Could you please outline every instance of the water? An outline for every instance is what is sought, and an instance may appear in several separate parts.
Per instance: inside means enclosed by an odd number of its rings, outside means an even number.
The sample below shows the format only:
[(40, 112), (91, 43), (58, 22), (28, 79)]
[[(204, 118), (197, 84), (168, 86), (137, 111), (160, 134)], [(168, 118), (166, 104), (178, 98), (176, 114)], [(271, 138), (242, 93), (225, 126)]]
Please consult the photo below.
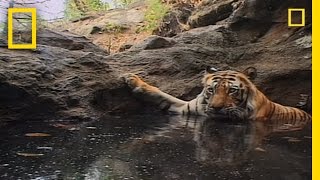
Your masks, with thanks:
[[(111, 116), (95, 122), (88, 122), (77, 124), (70, 122), (28, 122), (16, 124), (10, 124), (0, 130), (0, 179), (8, 180), (29, 179), (45, 180), (58, 179), (99, 179), (103, 180), (118, 179), (211, 179), (217, 180), (224, 179), (269, 179), (298, 180), (311, 179), (311, 125), (307, 126), (301, 131), (278, 133), (271, 132), (271, 128), (260, 124), (248, 123), (231, 123), (223, 121), (206, 120), (205, 118), (186, 118), (178, 116), (152, 115), (130, 116), (125, 117)], [(40, 132), (52, 135), (45, 137), (26, 137), (25, 133), (38, 133)]]

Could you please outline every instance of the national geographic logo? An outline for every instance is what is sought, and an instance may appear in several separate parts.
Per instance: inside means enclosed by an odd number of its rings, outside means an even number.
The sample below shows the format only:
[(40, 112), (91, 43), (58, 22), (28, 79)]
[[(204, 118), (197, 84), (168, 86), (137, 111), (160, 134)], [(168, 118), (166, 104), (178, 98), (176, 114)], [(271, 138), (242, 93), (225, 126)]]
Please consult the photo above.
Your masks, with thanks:
[(301, 27), (305, 26), (305, 9), (303, 8), (289, 8), (288, 11), (288, 26), (291, 27)]
[[(36, 49), (36, 31), (37, 27), (36, 26), (36, 21), (37, 16), (36, 13), (36, 8), (9, 8), (8, 11), (8, 49)], [(13, 28), (15, 28), (17, 27), (14, 27), (14, 23), (13, 19), (14, 14), (31, 14), (27, 20), (30, 21), (31, 25), (31, 34), (30, 39), (31, 43), (23, 43), (25, 42), (20, 43), (16, 43), (15, 41), (17, 34), (19, 37), (19, 34), (15, 33)], [(30, 30), (28, 31), (24, 31), (26, 32), (30, 32)], [(22, 35), (21, 33), (20, 36)]]

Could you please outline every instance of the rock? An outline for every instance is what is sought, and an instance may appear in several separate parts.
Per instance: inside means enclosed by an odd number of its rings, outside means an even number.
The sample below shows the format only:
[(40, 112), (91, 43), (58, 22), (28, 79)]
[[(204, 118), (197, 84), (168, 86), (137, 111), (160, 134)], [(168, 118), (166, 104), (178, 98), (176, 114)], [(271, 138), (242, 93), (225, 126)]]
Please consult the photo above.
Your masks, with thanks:
[(0, 39), (0, 47), (8, 47), (7, 40), (8, 39)]
[[(74, 39), (78, 40), (78, 37), (71, 36), (64, 33), (48, 31), (40, 33), (48, 38), (56, 34), (59, 38), (52, 38), (52, 41), (45, 40), (47, 45), (38, 44), (39, 52), (35, 52), (26, 50), (9, 50), (5, 48), (0, 48), (1, 55), (0, 74), (0, 105), (1, 103), (0, 112), (4, 120), (24, 120), (45, 119), (57, 117), (69, 118), (78, 117), (79, 119), (89, 117), (90, 120), (95, 117), (89, 107), (90, 102), (89, 98), (94, 92), (111, 86), (118, 87), (123, 86), (123, 83), (117, 81), (118, 74), (113, 73), (105, 58), (108, 54), (82, 37), (82, 44), (87, 49), (75, 50), (65, 47), (57, 47)], [(75, 111), (75, 109), (80, 109), (83, 111)]]
[(232, 3), (236, 1), (234, 0), (218, 0), (214, 1), (209, 1), (206, 3), (202, 3), (196, 10), (192, 12), (191, 16), (189, 17), (188, 24), (191, 28), (201, 27), (203, 26), (212, 25), (221, 20), (225, 19), (230, 16), (233, 11), (233, 8)]
[(236, 33), (232, 31), (224, 26), (220, 25), (210, 25), (210, 26), (192, 29), (184, 33), (178, 35), (174, 38), (177, 42), (187, 44), (200, 44), (207, 47), (230, 47), (244, 45), (246, 42), (239, 38)]
[(129, 28), (138, 26), (142, 22), (144, 21), (145, 11), (147, 6), (144, 1), (139, 1), (129, 7), (121, 9), (112, 9), (107, 11), (102, 14), (94, 16), (90, 16), (80, 19), (73, 21), (73, 23), (69, 23), (67, 27), (59, 27), (81, 35), (87, 36), (91, 34), (99, 33), (101, 31), (105, 31), (109, 33), (110, 27)]
[(185, 3), (181, 3), (183, 4), (178, 4), (173, 6), (170, 11), (163, 19), (158, 28), (153, 31), (153, 34), (166, 37), (172, 37), (180, 33), (189, 29), (188, 25), (187, 27), (187, 22), (189, 17), (194, 10), (195, 8), (193, 5)]
[(169, 38), (160, 37), (160, 36), (153, 35), (144, 40), (141, 44), (136, 45), (131, 48), (134, 50), (148, 50), (152, 49), (167, 48), (173, 46), (176, 42), (173, 40)]
[(302, 48), (307, 48), (307, 49), (312, 47), (312, 39), (311, 35), (306, 35), (308, 36), (304, 36), (294, 41), (296, 44), (296, 45), (301, 47)]
[(99, 33), (103, 31), (101, 27), (95, 26), (93, 26), (91, 31), (90, 34), (94, 34)]
[(81, 36), (68, 32), (58, 32), (47, 29), (46, 29), (39, 31), (37, 37), (37, 44), (40, 45), (45, 45), (54, 47), (58, 47), (70, 50), (79, 50), (87, 52), (90, 52), (95, 51), (96, 53), (100, 53), (104, 54), (108, 52), (107, 51), (94, 45), (93, 43), (83, 36)]
[(75, 20), (71, 20), (72, 23), (73, 21), (73, 23), (86, 20), (96, 18), (96, 16), (88, 15), (83, 17), (82, 17), (74, 19)]
[(119, 49), (119, 50), (117, 51), (122, 52), (129, 49), (134, 45), (130, 44), (123, 44)]
[[(270, 22), (272, 19), (272, 14), (276, 14), (272, 12), (272, 1), (252, 0), (241, 0), (235, 3), (238, 3), (236, 4), (232, 13), (228, 21), (232, 23), (235, 23), (244, 19), (247, 20), (262, 21), (266, 23), (266, 22)], [(277, 3), (278, 8), (282, 2)]]

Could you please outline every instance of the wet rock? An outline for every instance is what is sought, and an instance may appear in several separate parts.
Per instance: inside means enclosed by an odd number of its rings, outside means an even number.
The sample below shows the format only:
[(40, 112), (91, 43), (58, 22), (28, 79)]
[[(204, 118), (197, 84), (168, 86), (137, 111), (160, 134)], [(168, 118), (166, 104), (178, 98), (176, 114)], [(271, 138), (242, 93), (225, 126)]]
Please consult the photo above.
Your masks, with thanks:
[[(8, 121), (16, 119), (23, 120), (47, 119), (63, 115), (66, 119), (77, 116), (83, 118), (91, 118), (95, 115), (90, 115), (92, 111), (85, 107), (89, 107), (89, 96), (96, 90), (112, 86), (120, 87), (123, 83), (116, 81), (118, 74), (111, 72), (111, 68), (106, 61), (107, 54), (98, 47), (93, 45), (86, 39), (82, 37), (82, 44), (87, 48), (80, 50), (73, 50), (67, 47), (66, 42), (72, 43), (69, 39), (74, 39), (78, 40), (78, 37), (62, 33), (63, 37), (59, 32), (45, 31), (49, 33), (42, 32), (48, 39), (38, 44), (39, 53), (27, 50), (9, 50), (5, 48), (0, 48), (0, 59), (9, 59), (0, 63), (0, 89), (1, 93), (0, 98), (0, 113), (4, 121)], [(58, 33), (58, 39), (52, 36)], [(83, 111), (75, 111), (75, 109), (80, 109)], [(51, 36), (53, 41), (48, 41)], [(45, 41), (48, 45), (42, 45)]]

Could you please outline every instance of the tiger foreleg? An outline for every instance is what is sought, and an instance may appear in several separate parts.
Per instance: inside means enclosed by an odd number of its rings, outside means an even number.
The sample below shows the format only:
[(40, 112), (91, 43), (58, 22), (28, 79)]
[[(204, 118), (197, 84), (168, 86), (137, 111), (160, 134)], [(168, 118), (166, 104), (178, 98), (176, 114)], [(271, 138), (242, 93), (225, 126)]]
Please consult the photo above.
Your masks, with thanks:
[(148, 84), (148, 83), (144, 82), (140, 77), (134, 74), (130, 73), (125, 73), (127, 74), (122, 75), (122, 78), (128, 86), (132, 89), (133, 93), (137, 95), (143, 99), (144, 100), (152, 103), (159, 106), (162, 109), (167, 110), (173, 113), (182, 114), (183, 110), (187, 104), (188, 102), (181, 100), (166, 93), (162, 91), (158, 88)]

